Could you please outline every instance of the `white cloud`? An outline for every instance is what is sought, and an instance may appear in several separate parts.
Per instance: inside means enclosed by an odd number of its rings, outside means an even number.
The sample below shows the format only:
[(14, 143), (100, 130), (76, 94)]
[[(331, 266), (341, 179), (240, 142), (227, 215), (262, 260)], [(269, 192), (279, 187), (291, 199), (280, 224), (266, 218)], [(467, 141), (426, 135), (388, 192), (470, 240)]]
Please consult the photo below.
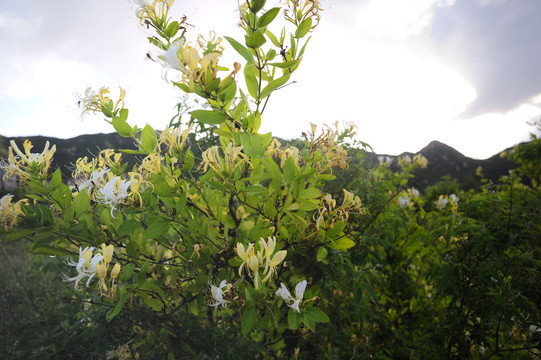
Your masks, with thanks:
[(453, 4), (455, 0), (370, 0), (358, 8), (357, 26), (360, 30), (378, 38), (383, 38), (400, 39), (421, 33), (425, 27), (431, 23), (435, 8), (439, 6), (449, 6)]

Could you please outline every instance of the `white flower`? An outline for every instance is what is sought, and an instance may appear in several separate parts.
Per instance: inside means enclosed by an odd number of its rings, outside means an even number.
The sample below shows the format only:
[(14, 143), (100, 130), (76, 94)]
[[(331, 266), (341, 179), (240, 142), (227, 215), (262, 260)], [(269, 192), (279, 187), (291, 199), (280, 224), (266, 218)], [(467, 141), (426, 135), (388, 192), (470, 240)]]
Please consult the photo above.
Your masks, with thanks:
[(304, 293), (307, 285), (307, 281), (303, 280), (296, 285), (295, 292), (295, 298), (293, 298), (288, 290), (284, 284), (285, 283), (281, 283), (281, 287), (277, 290), (275, 294), (281, 297), (286, 303), (290, 307), (295, 310), (299, 313), (301, 312), (299, 306), (304, 296)]
[(103, 169), (99, 171), (93, 171), (90, 175), (89, 179), (87, 179), (81, 182), (78, 187), (80, 191), (81, 190), (87, 188), (89, 193), (90, 194), (93, 190), (98, 188), (102, 185), (105, 180), (104, 176), (105, 176), (106, 173), (110, 171), (110, 169), (106, 168)]
[(438, 200), (435, 203), (438, 210), (442, 210), (443, 209), (447, 206), (448, 202), (448, 199), (442, 195), (440, 195)]
[(411, 202), (409, 196), (405, 195), (406, 196), (401, 196), (398, 198), (399, 206), (402, 208), (409, 207)]
[(120, 177), (116, 176), (110, 180), (101, 188), (100, 188), (96, 197), (101, 205), (103, 205), (111, 207), (111, 216), (114, 217), (113, 212), (116, 206), (120, 204), (129, 194), (127, 192), (131, 183), (131, 181), (124, 180), (120, 181)]
[(74, 287), (77, 288), (80, 281), (86, 277), (88, 277), (86, 284), (87, 288), (90, 282), (95, 275), (97, 271), (96, 267), (101, 260), (103, 260), (103, 256), (99, 254), (93, 255), (94, 247), (87, 248), (89, 247), (83, 248), (79, 247), (79, 258), (78, 262), (68, 261), (66, 264), (70, 266), (74, 266), (78, 272), (77, 276), (66, 278), (66, 281), (74, 281)]
[(224, 307), (228, 306), (227, 305), (227, 301), (223, 297), (223, 293), (222, 289), (226, 287), (227, 287), (227, 281), (223, 280), (218, 287), (212, 284), (210, 284), (210, 289), (212, 297), (216, 300), (216, 302), (212, 304), (209, 305), (212, 306), (217, 306), (221, 305)]

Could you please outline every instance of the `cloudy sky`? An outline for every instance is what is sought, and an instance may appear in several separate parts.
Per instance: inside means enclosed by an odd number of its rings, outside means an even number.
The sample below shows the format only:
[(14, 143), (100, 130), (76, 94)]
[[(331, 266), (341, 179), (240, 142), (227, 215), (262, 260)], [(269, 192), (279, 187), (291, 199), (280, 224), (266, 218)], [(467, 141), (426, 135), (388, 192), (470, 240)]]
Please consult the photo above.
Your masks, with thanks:
[[(416, 152), (433, 140), (444, 142), (470, 157), (485, 158), (528, 138), (533, 128), (526, 123), (541, 118), (541, 23), (538, 18), (541, 13), (541, 2), (529, 0), (320, 0), (324, 11), (301, 66), (292, 79), (297, 82), (273, 94), (264, 113), (262, 130), (284, 138), (298, 137), (311, 123), (355, 122), (358, 127), (358, 138), (370, 144), (377, 153), (399, 154), (405, 151)], [(114, 95), (118, 85), (127, 90), (126, 106), (130, 111), (130, 123), (142, 126), (147, 122), (159, 130), (169, 122), (181, 94), (163, 80), (160, 65), (147, 60), (145, 55), (151, 48), (146, 40), (147, 30), (141, 28), (134, 13), (135, 5), (126, 0), (22, 0), (0, 1), (0, 134), (6, 136), (43, 135), (66, 138), (88, 133), (112, 132), (112, 128), (97, 116), (80, 118), (76, 94), (82, 94), (87, 87), (109, 86)], [(236, 26), (236, 0), (176, 0), (174, 8), (174, 16), (187, 15), (191, 26), (187, 40), (195, 40), (196, 36), (214, 30), (217, 34), (242, 38), (242, 33)], [(235, 59), (234, 49), (226, 48), (224, 58)]]

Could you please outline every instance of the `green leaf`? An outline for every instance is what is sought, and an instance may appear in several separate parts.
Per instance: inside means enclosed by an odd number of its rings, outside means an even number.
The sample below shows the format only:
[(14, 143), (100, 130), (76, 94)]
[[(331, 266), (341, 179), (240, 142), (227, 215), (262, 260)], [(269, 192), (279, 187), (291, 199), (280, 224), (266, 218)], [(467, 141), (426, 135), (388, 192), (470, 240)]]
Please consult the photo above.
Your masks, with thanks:
[(261, 10), (264, 6), (266, 2), (266, 0), (252, 0), (250, 8), (252, 13), (256, 13)]
[(332, 241), (329, 243), (329, 247), (334, 248), (332, 249), (344, 251), (354, 246), (355, 242), (347, 237), (343, 237), (335, 241)]
[(133, 275), (135, 268), (135, 264), (131, 263), (129, 263), (121, 267), (120, 279), (123, 281), (127, 281), (131, 279)]
[(55, 191), (53, 191), (52, 196), (53, 198), (58, 204), (57, 208), (60, 207), (59, 211), (60, 210), (64, 210), (68, 208), (72, 201), (72, 193), (70, 189), (67, 185), (61, 183)]
[(143, 298), (144, 302), (153, 310), (157, 312), (162, 311), (163, 305), (162, 301), (160, 299), (148, 297), (149, 298)]
[(280, 68), (290, 68), (296, 65), (301, 61), (299, 60), (289, 60), (291, 61), (287, 61), (276, 63), (270, 63), (267, 65), (271, 65)]
[(221, 111), (205, 110), (195, 110), (189, 113), (196, 119), (204, 124), (215, 125), (223, 123), (227, 118), (225, 114)]
[(317, 257), (317, 261), (322, 261), (327, 257), (328, 253), (327, 249), (323, 246), (322, 246), (318, 248), (316, 259)]
[(330, 320), (326, 313), (321, 310), (321, 309), (314, 307), (309, 307), (304, 310), (307, 317), (311, 320), (317, 323), (326, 323), (330, 321)]
[(244, 74), (248, 91), (250, 95), (251, 96), (255, 99), (259, 98), (258, 97), (258, 93), (259, 85), (256, 76), (257, 70), (258, 72), (257, 67), (253, 64), (248, 64), (245, 68), (244, 70)]
[(245, 42), (247, 47), (249, 48), (256, 49), (262, 46), (266, 41), (265, 36), (258, 32), (253, 32), (253, 33), (249, 35), (245, 35)]
[(260, 98), (262, 99), (270, 95), (273, 91), (286, 83), (290, 78), (290, 73), (288, 73), (283, 76), (277, 79), (270, 81), (268, 85), (261, 91)]
[(140, 226), (140, 221), (138, 221), (134, 219), (128, 219), (121, 224), (118, 229), (117, 232), (119, 236), (123, 236), (133, 234)]
[(165, 31), (165, 35), (170, 38), (172, 38), (175, 36), (179, 29), (179, 24), (177, 21), (173, 21), (166, 29)]
[(230, 37), (225, 36), (225, 38), (238, 53), (247, 60), (249, 64), (254, 64), (255, 60), (251, 52), (245, 47), (234, 39)]
[(280, 7), (276, 7), (269, 10), (258, 19), (257, 23), (257, 27), (261, 28), (266, 26), (272, 22), (278, 14), (280, 10)]
[(128, 154), (139, 155), (146, 155), (146, 152), (140, 150), (126, 149), (119, 149), (118, 151)]
[(271, 142), (272, 140), (272, 133), (263, 134), (251, 133), (246, 133), (244, 132), (239, 134), (240, 138), (240, 143), (243, 147), (245, 154), (253, 158), (263, 158), (265, 151)]
[(57, 247), (37, 247), (39, 248), (35, 248), (27, 249), (31, 252), (35, 254), (49, 255), (52, 256), (62, 256), (71, 255), (73, 254), (69, 251), (63, 248)]
[(121, 116), (117, 117), (113, 117), (112, 122), (113, 127), (114, 127), (118, 134), (124, 137), (132, 137), (133, 135), (133, 129), (126, 121), (128, 114), (128, 110), (126, 109), (121, 109), (119, 115)]
[(273, 44), (274, 46), (279, 47), (282, 45), (280, 43), (274, 34), (268, 30), (266, 30), (265, 33), (269, 38)]
[(295, 33), (295, 37), (299, 39), (305, 36), (308, 32), (312, 26), (312, 19), (309, 17), (308, 17), (300, 24)]
[(319, 198), (322, 194), (321, 190), (318, 189), (313, 187), (308, 188), (304, 189), (300, 192), (298, 199), (303, 199), (303, 200)]
[(44, 205), (38, 204), (38, 206), (36, 209), (36, 213), (39, 214), (41, 223), (45, 226), (49, 226), (53, 224), (54, 222), (54, 217), (50, 209)]
[(126, 292), (121, 295), (121, 296), (118, 302), (114, 308), (110, 309), (106, 315), (106, 321), (109, 322), (115, 317), (117, 316), (123, 307), (127, 300), (130, 295), (130, 292)]
[(296, 167), (295, 161), (293, 157), (289, 157), (286, 161), (284, 165), (283, 172), (284, 180), (289, 183), (290, 182), (294, 180)]
[(62, 184), (62, 177), (60, 169), (57, 169), (53, 174), (49, 185), (51, 189), (55, 189), (56, 188), (61, 184)]
[(246, 336), (248, 334), (255, 324), (257, 320), (258, 311), (255, 309), (248, 309), (243, 313), (241, 321), (241, 326), (242, 334)]
[(149, 125), (147, 124), (143, 129), (141, 135), (141, 145), (144, 151), (148, 153), (152, 153), (155, 149), (157, 145), (157, 138), (155, 130)]
[(149, 225), (149, 227), (144, 231), (143, 236), (144, 239), (156, 239), (163, 235), (164, 234), (169, 230), (169, 222), (164, 220), (162, 220), (153, 223)]
[(78, 217), (90, 208), (90, 198), (88, 194), (86, 189), (84, 189), (78, 193), (73, 200), (73, 204), (72, 205), (76, 215)]
[(299, 327), (300, 323), (300, 314), (298, 314), (295, 310), (291, 309), (288, 312), (288, 323), (289, 327), (291, 330), (295, 330)]

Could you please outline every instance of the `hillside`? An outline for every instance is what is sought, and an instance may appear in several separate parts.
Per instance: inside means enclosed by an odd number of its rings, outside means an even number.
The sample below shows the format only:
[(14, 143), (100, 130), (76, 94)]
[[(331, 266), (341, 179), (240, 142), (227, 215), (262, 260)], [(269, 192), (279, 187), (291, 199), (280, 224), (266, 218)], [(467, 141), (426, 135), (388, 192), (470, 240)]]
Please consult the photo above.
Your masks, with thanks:
[[(473, 159), (465, 156), (456, 150), (438, 141), (433, 141), (419, 152), (428, 159), (428, 167), (415, 173), (415, 186), (421, 189), (436, 183), (444, 176), (449, 176), (458, 180), (463, 187), (472, 187), (480, 181), (475, 174), (478, 167), (482, 167), (484, 176), (496, 183), (502, 175), (508, 174), (509, 170), (514, 168), (514, 164), (508, 160), (501, 158), (500, 154), (495, 155), (488, 159), (483, 160)], [(84, 135), (69, 139), (61, 139), (38, 136), (28, 137), (37, 152), (42, 150), (47, 140), (52, 144), (56, 144), (57, 148), (52, 168), (62, 168), (66, 175), (69, 171), (64, 171), (66, 167), (74, 163), (79, 157), (96, 155), (103, 149), (109, 148), (124, 149), (136, 149), (132, 139), (122, 137), (115, 133), (105, 134)], [(20, 147), (26, 138), (22, 137), (9, 138), (0, 136), (0, 158), (6, 158), (10, 140), (14, 139)], [(388, 156), (394, 160), (391, 168), (396, 168), (397, 158), (407, 155), (412, 156), (412, 153), (404, 153), (398, 156)], [(0, 192), (8, 190), (13, 184), (5, 184), (0, 178)], [(124, 155), (124, 160), (131, 164), (134, 160), (134, 156)], [(380, 154), (372, 154), (368, 154), (375, 164)]]

